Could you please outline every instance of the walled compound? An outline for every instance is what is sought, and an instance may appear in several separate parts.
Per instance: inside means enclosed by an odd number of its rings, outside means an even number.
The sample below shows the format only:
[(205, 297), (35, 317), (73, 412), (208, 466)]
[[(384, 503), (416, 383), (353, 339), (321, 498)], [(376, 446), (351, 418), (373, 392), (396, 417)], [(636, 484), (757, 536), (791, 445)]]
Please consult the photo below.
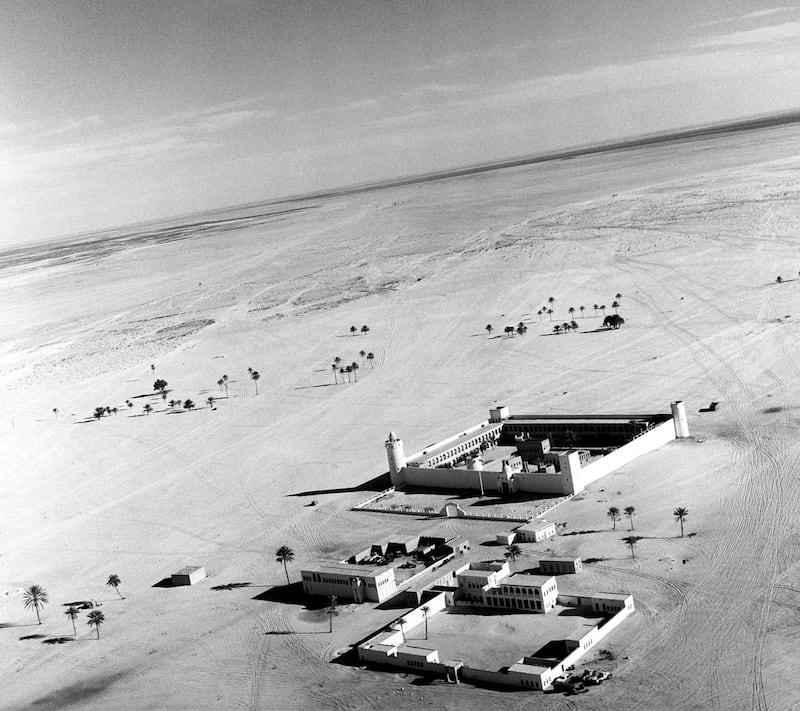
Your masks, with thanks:
[(636, 458), (678, 438), (689, 437), (689, 431), (684, 404), (678, 401), (671, 404), (671, 414), (579, 415), (510, 415), (507, 406), (492, 407), (489, 419), (409, 456), (405, 455), (402, 441), (391, 431), (385, 443), (391, 480), (394, 487), (415, 486), (462, 490), (466, 489), (510, 495), (522, 492), (557, 495), (570, 495), (580, 492), (588, 485)]
[[(635, 611), (633, 596), (623, 593), (599, 593), (591, 595), (559, 594), (555, 576), (549, 575), (511, 574), (508, 562), (489, 562), (465, 564), (455, 573), (455, 586), (433, 590), (424, 603), (399, 618), (388, 632), (385, 628), (356, 647), (358, 658), (362, 663), (403, 670), (412, 673), (442, 676), (454, 683), (463, 680), (541, 690), (551, 688), (553, 682)], [(408, 634), (422, 623), (426, 625), (436, 614), (465, 609), (491, 608), (510, 612), (557, 616), (562, 631), (508, 666), (501, 663), (490, 669), (463, 659), (441, 659), (437, 647), (408, 642)], [(477, 636), (486, 615), (478, 615), (473, 630)]]

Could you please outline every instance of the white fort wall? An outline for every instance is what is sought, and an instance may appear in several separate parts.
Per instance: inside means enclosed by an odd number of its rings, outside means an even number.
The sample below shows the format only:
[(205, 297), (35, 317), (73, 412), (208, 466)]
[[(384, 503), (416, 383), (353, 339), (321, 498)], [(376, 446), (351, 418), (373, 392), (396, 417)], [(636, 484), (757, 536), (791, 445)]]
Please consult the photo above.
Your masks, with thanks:
[(670, 419), (656, 426), (600, 459), (589, 464), (572, 473), (572, 485), (575, 493), (581, 491), (588, 485), (639, 457), (656, 449), (671, 441), (676, 440), (676, 431), (674, 421)]
[[(683, 402), (676, 402), (671, 405), (672, 417), (652, 427), (603, 457), (581, 466), (578, 451), (565, 452), (559, 456), (560, 471), (556, 473), (514, 472), (511, 491), (557, 495), (569, 495), (580, 492), (588, 485), (646, 453), (650, 452), (679, 437), (689, 437), (685, 409)], [(498, 472), (462, 467), (449, 468), (435, 466), (451, 462), (460, 455), (474, 451), (482, 442), (500, 433), (506, 421), (487, 420), (398, 461), (390, 450), (390, 467), (392, 484), (397, 486), (408, 485), (424, 487), (495, 492), (498, 486)], [(395, 436), (391, 433), (386, 448), (402, 448), (402, 442), (390, 439)]]

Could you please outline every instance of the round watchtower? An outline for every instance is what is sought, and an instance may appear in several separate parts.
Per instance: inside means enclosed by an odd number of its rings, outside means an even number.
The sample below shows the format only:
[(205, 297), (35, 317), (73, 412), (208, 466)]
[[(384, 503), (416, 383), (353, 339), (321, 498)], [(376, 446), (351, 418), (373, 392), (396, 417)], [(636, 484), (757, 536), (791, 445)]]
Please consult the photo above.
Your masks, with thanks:
[(402, 440), (398, 439), (395, 433), (391, 431), (385, 443), (391, 480), (393, 484), (401, 483), (399, 473), (407, 464)]
[(681, 401), (676, 401), (671, 403), (671, 409), (677, 438), (685, 438), (690, 436), (687, 417), (684, 403)]

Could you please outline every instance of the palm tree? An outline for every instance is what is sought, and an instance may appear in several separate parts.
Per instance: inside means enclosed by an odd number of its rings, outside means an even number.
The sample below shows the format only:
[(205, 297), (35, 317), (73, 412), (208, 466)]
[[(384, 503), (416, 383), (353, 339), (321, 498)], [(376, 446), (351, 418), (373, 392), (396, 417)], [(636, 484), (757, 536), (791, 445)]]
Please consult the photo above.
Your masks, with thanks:
[(115, 416), (118, 412), (118, 408), (117, 407), (113, 407), (111, 410), (111, 411)]
[(155, 374), (155, 372), (156, 368), (154, 364), (152, 364), (151, 363), (150, 368), (153, 374)]
[(370, 362), (371, 368), (375, 366), (373, 366), (374, 357), (375, 359), (374, 353), (370, 352), (369, 352), (366, 357), (369, 362)]
[(353, 362), (350, 367), (352, 371), (354, 376), (355, 382), (358, 382), (357, 377), (357, 370), (359, 369), (359, 365), (355, 362)]
[(329, 617), (329, 633), (332, 633), (332, 621), (333, 617), (338, 615), (337, 604), (338, 600), (336, 595), (331, 595), (329, 599), (329, 606), (326, 612)]
[(681, 537), (685, 536), (684, 535), (684, 522), (689, 513), (687, 508), (683, 507), (678, 507), (672, 512), (675, 517), (675, 521), (680, 523), (681, 533)]
[(226, 398), (228, 398), (228, 383), (229, 377), (225, 374), (223, 374), (222, 378), (224, 390), (225, 390)]
[(183, 402), (183, 405), (184, 409), (189, 410), (193, 409), (195, 407), (195, 403), (190, 399), (188, 399)]
[(605, 315), (605, 311), (606, 307), (605, 305), (600, 305), (600, 307), (599, 307), (603, 314), (604, 315)]
[(425, 639), (428, 640), (428, 619), (431, 609), (428, 605), (423, 605), (421, 608), (424, 617), (425, 625)]
[(207, 399), (208, 406), (212, 409), (214, 409), (215, 398), (213, 396), (209, 396)]
[(129, 409), (133, 409), (134, 405), (132, 402), (133, 401), (127, 401), (126, 403), (129, 408)]
[(550, 321), (552, 321), (552, 316), (554, 312), (552, 308), (548, 308), (547, 311), (548, 316), (549, 314)]
[(98, 420), (104, 416), (105, 412), (105, 407), (96, 407), (94, 411), (93, 416)]
[(334, 358), (333, 362), (337, 367), (341, 364), (342, 360), (341, 358), (337, 356), (337, 357)]
[(560, 333), (561, 329), (561, 325), (557, 324), (553, 327), (553, 329), (557, 336)]
[(570, 307), (568, 310), (568, 312), (571, 317), (573, 316), (575, 312), (575, 308), (574, 307)]
[(778, 276), (776, 279), (776, 283), (781, 284), (782, 282), (783, 281), (781, 276)]
[(224, 382), (221, 378), (217, 381), (218, 388), (221, 392), (222, 391)]
[(616, 313), (618, 314), (618, 309), (620, 305), (617, 301), (613, 301), (615, 302), (612, 302), (612, 308), (614, 308)]
[(166, 380), (162, 379), (157, 379), (153, 385), (153, 390), (163, 393), (166, 388), (168, 384)]
[(337, 366), (334, 362), (331, 366), (334, 376), (335, 384), (338, 384), (337, 371)]
[(145, 404), (143, 408), (146, 414), (149, 415), (152, 410), (153, 410), (152, 406), (148, 403), (146, 404)]
[(362, 325), (361, 330), (362, 335), (366, 335), (370, 330), (368, 326), (366, 325)]
[(630, 546), (631, 550), (632, 558), (636, 559), (635, 558), (635, 547), (640, 537), (636, 536), (629, 536), (622, 539), (624, 543)]
[(504, 333), (509, 337), (513, 335), (516, 329), (512, 326), (506, 326), (504, 329)]
[(167, 394), (166, 392), (162, 392), (161, 395), (163, 403), (164, 402), (166, 402)]
[(573, 320), (572, 322), (571, 320), (570, 326), (573, 331), (577, 331), (579, 328), (579, 326), (577, 322)]
[(96, 630), (98, 641), (100, 638), (99, 629), (101, 624), (103, 624), (104, 620), (104, 613), (99, 610), (92, 610), (88, 615), (87, 625), (94, 626)]
[(584, 314), (585, 308), (582, 304), (579, 308), (580, 314), (581, 314), (581, 318), (584, 318)]
[(251, 379), (254, 381), (255, 387), (256, 395), (258, 395), (258, 390), (257, 383), (260, 378), (260, 374), (256, 371), (252, 371), (250, 375), (251, 375)]
[(404, 633), (404, 626), (407, 622), (407, 620), (403, 617), (402, 617), (397, 620), (397, 622), (400, 628), (402, 639), (405, 644), (406, 640)]
[(106, 585), (112, 587), (121, 599), (125, 599), (124, 598), (119, 591), (118, 588), (121, 582), (121, 580), (119, 576), (115, 574), (111, 574), (108, 579)]
[(487, 324), (485, 328), (486, 332), (487, 330), (488, 335), (491, 335), (493, 328), (491, 324)]
[(597, 317), (597, 312), (599, 308), (600, 307), (596, 304), (594, 304), (593, 307), (595, 313), (595, 317)]
[(555, 302), (555, 298), (551, 296), (551, 297), (548, 298), (548, 303), (550, 307), (551, 308), (552, 308)]
[(542, 315), (544, 312), (544, 310), (543, 309), (539, 309), (537, 312), (537, 316), (540, 322), (541, 322)]
[(633, 517), (635, 514), (635, 506), (628, 506), (623, 509), (625, 515), (629, 518), (630, 524), (630, 531), (634, 530), (633, 521)]
[(57, 420), (58, 412), (59, 412), (58, 408), (53, 408), (53, 412), (56, 420)]
[(510, 559), (513, 563), (516, 559), (516, 557), (522, 554), (522, 550), (519, 545), (512, 543), (506, 547), (505, 557)]
[(77, 633), (75, 624), (75, 620), (79, 615), (79, 611), (75, 606), (70, 605), (64, 613), (67, 617), (71, 620), (73, 628), (73, 636), (77, 637)]
[(612, 521), (613, 528), (612, 530), (616, 531), (616, 523), (621, 519), (620, 510), (616, 507), (612, 507), (608, 509), (607, 515)]
[(287, 564), (294, 561), (294, 552), (288, 545), (281, 545), (276, 551), (276, 562), (283, 564), (288, 585), (291, 584), (289, 578)]
[(362, 365), (363, 365), (365, 361), (366, 353), (363, 349), (359, 353), (360, 358), (361, 356)]
[(341, 367), (338, 372), (339, 372), (340, 375), (343, 383), (344, 383), (344, 378), (346, 374), (345, 368)]
[(26, 609), (35, 609), (38, 624), (41, 624), (40, 611), (48, 602), (48, 595), (45, 589), (36, 584), (32, 584), (23, 590), (23, 604)]

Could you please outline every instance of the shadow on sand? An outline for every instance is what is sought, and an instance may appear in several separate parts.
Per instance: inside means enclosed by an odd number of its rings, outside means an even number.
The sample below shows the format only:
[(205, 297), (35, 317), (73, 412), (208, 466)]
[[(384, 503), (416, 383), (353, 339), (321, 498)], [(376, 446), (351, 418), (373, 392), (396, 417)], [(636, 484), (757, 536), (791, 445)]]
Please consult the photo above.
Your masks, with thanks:
[(301, 497), (339, 493), (351, 493), (365, 491), (373, 491), (377, 492), (385, 490), (391, 486), (390, 474), (387, 472), (357, 486), (337, 488), (309, 490), (286, 495), (293, 497)]

